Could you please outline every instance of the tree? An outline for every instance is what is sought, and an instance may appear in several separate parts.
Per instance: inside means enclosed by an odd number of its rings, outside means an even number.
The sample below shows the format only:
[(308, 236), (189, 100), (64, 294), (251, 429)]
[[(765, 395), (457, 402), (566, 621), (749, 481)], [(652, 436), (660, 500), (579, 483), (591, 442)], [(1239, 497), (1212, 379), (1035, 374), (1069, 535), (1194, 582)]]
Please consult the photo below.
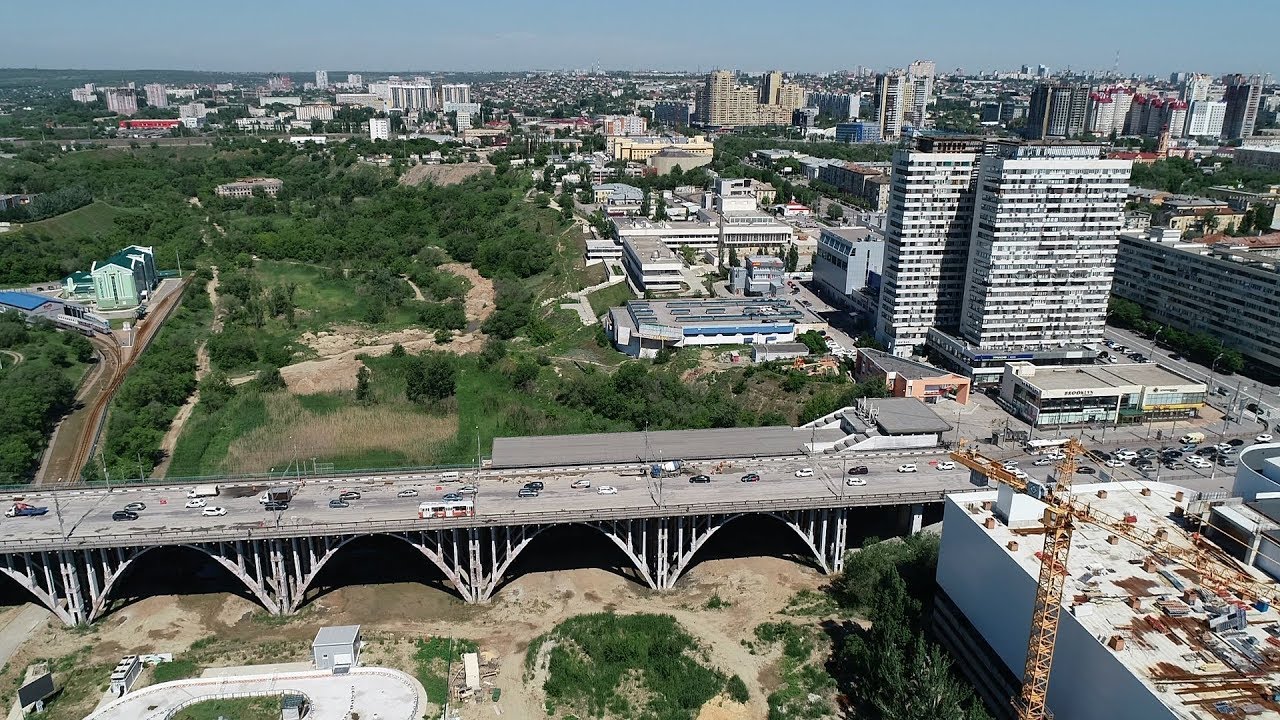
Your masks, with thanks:
[(367, 366), (361, 364), (357, 373), (355, 394), (357, 402), (363, 404), (370, 404), (374, 401), (370, 380), (370, 372)]
[(830, 202), (827, 207), (826, 212), (826, 217), (833, 221), (843, 218), (844, 214), (844, 210), (841, 204), (834, 202)]
[(787, 252), (785, 260), (785, 268), (787, 272), (793, 272), (797, 269), (799, 260), (799, 254), (796, 245), (793, 243)]
[(650, 205), (649, 192), (647, 189), (642, 191), (642, 199), (639, 210), (640, 217), (649, 217), (651, 208)]
[(728, 257), (728, 263), (729, 267), (740, 267), (740, 262), (737, 253), (736, 248), (730, 246)]
[(668, 218), (667, 208), (665, 198), (663, 194), (659, 192), (656, 203), (656, 208), (654, 214), (654, 220), (659, 221), (667, 220)]
[(457, 370), (450, 356), (437, 353), (432, 353), (412, 358), (408, 364), (406, 375), (406, 398), (413, 402), (421, 404), (441, 401), (455, 394)]

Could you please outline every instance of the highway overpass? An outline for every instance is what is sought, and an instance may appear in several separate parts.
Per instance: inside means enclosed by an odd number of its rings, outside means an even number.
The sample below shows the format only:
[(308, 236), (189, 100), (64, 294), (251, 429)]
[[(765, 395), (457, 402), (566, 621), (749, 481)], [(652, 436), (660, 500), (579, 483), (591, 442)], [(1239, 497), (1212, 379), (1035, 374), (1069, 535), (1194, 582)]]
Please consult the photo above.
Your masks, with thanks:
[[(220, 496), (206, 501), (227, 511), (222, 517), (205, 517), (200, 509), (185, 509), (187, 484), (37, 492), (5, 498), (50, 507), (48, 515), (0, 520), (0, 568), (67, 624), (91, 623), (106, 612), (140, 557), (157, 548), (182, 547), (200, 551), (231, 573), (271, 612), (286, 615), (304, 605), (319, 571), (352, 540), (377, 534), (405, 541), (441, 572), (465, 602), (486, 602), (508, 577), (513, 563), (544, 530), (576, 524), (592, 528), (626, 555), (637, 580), (658, 591), (671, 588), (709, 539), (724, 526), (743, 516), (765, 516), (779, 520), (778, 531), (800, 538), (817, 568), (829, 573), (840, 571), (847, 548), (850, 513), (859, 508), (891, 508), (901, 513), (904, 531), (918, 529), (925, 504), (940, 503), (945, 493), (973, 487), (966, 469), (939, 470), (929, 462), (943, 457), (936, 453), (907, 457), (738, 459), (704, 463), (693, 470), (712, 476), (709, 484), (690, 484), (688, 474), (657, 480), (642, 475), (639, 463), (579, 468), (469, 471), (454, 481), (439, 473), (294, 479), (295, 498), (286, 512), (266, 512), (257, 500), (265, 481), (222, 483)], [(474, 516), (421, 520), (416, 516), (420, 501), (436, 499), (470, 481), (477, 485)], [(136, 521), (112, 521), (112, 513), (132, 501), (146, 504)], [(849, 464), (869, 465), (865, 486), (848, 486), (845, 471)], [(517, 489), (534, 478), (547, 484), (539, 498), (517, 498)], [(329, 501), (345, 490), (362, 494), (346, 508), (329, 508)], [(897, 473), (899, 463), (917, 462), (918, 473)], [(760, 482), (740, 482), (746, 472), (759, 473)], [(575, 480), (589, 480), (591, 488), (570, 488)], [(614, 486), (617, 494), (598, 494), (600, 485)], [(811, 477), (795, 477), (805, 467), (816, 470)], [(416, 497), (398, 496), (411, 488)]]

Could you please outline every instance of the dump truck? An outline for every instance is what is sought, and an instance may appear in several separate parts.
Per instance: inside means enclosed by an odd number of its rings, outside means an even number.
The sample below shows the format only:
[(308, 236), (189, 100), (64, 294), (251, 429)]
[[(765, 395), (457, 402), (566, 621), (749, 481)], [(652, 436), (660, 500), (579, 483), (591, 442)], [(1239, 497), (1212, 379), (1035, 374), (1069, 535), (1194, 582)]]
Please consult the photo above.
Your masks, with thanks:
[(683, 460), (673, 460), (659, 463), (654, 463), (650, 465), (650, 476), (653, 478), (668, 477), (678, 474), (683, 466)]
[(261, 504), (279, 503), (288, 504), (292, 498), (293, 489), (291, 487), (283, 486), (270, 488), (260, 494), (258, 499)]
[(48, 508), (41, 506), (33, 506), (29, 504), (21, 502), (17, 502), (10, 507), (5, 513), (6, 517), (40, 516), (48, 513)]

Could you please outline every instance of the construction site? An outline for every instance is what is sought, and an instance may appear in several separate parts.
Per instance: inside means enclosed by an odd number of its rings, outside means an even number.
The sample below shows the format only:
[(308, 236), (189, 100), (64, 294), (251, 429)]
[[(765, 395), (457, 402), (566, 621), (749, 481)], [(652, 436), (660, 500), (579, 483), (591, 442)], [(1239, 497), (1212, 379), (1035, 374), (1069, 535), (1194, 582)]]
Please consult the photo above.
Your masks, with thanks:
[(1021, 479), (1003, 465), (968, 449), (951, 456), (994, 484), (992, 490), (952, 495), (946, 501), (937, 577), (939, 592), (933, 619), (935, 634), (949, 647), (997, 717), (1028, 719), (1164, 718), (1185, 720), (1280, 717), (1280, 614), (1274, 608), (1280, 589), (1268, 576), (1239, 562), (1199, 533), (1212, 504), (1177, 486), (1155, 482), (1115, 482), (1071, 485), (1075, 456), (1084, 450), (1073, 443), (1053, 482), (1046, 485)]

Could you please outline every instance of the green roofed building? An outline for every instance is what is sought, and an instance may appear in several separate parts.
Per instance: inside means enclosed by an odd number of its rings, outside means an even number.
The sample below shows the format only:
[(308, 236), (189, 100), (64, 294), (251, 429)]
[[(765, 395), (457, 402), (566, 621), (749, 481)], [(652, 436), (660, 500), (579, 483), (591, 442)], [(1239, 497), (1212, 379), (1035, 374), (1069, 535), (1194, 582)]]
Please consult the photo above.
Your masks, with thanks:
[(99, 310), (113, 310), (135, 307), (146, 301), (159, 283), (154, 261), (153, 247), (130, 246), (121, 250), (104, 261), (96, 261), (90, 272), (95, 300)]
[(64, 278), (63, 285), (63, 297), (73, 300), (90, 301), (95, 298), (95, 290), (93, 278), (89, 272), (77, 271)]

